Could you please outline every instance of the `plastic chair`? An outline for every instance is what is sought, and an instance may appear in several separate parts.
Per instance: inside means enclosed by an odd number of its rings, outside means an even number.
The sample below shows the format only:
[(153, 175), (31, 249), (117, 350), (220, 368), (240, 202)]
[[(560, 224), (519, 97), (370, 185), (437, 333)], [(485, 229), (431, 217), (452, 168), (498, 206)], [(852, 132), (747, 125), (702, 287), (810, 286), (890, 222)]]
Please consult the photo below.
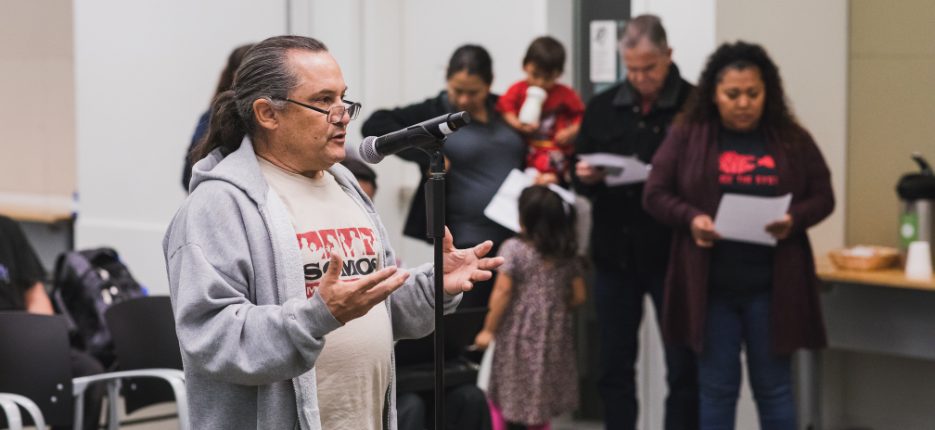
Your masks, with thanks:
[[(122, 378), (142, 377), (163, 379), (171, 386), (178, 404), (180, 429), (188, 430), (187, 411), (183, 372), (175, 369), (154, 369), (107, 373), (96, 375), (71, 378), (69, 345), (66, 321), (62, 317), (30, 314), (25, 312), (0, 312), (0, 392), (16, 394), (32, 401), (38, 407), (40, 420), (53, 425), (80, 427), (84, 412), (83, 403), (85, 390), (92, 383), (107, 383), (110, 419), (108, 428), (117, 430), (119, 423), (116, 418), (117, 391)], [(9, 404), (13, 397), (4, 397), (5, 403)]]
[[(105, 319), (114, 343), (117, 369), (122, 371), (158, 368), (183, 370), (179, 345), (176, 334), (173, 313), (169, 296), (151, 296), (131, 299), (115, 304), (105, 312)], [(124, 381), (122, 392), (125, 410), (128, 414), (147, 406), (160, 403), (174, 401), (176, 397), (170, 387), (160, 381), (149, 379), (129, 379)]]
[(19, 410), (20, 406), (29, 413), (37, 430), (45, 430), (46, 426), (41, 412), (36, 404), (27, 398), (18, 394), (6, 393), (0, 393), (0, 406), (3, 410), (10, 430), (22, 430), (22, 419)]

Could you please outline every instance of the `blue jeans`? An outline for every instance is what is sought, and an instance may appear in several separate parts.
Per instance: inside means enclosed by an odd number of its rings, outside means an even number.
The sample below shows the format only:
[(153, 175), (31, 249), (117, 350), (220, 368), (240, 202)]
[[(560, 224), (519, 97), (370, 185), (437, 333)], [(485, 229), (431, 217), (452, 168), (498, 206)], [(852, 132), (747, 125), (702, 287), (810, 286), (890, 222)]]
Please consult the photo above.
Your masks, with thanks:
[(745, 347), (748, 372), (762, 430), (792, 430), (796, 428), (796, 413), (792, 389), (791, 356), (773, 354), (770, 350), (770, 294), (764, 293), (748, 298), (722, 298), (714, 296), (709, 297), (705, 327), (704, 349), (698, 360), (700, 391), (700, 418), (702, 430), (731, 430), (735, 428), (736, 408), (741, 382), (741, 368), (740, 359), (741, 345)]
[[(646, 274), (608, 270), (597, 268), (594, 288), (597, 315), (600, 328), (602, 373), (599, 383), (599, 390), (604, 403), (606, 430), (631, 430), (636, 428), (639, 407), (636, 392), (635, 368), (639, 347), (639, 329), (643, 315), (644, 296), (649, 293), (656, 311), (657, 321), (661, 323), (664, 273)], [(665, 356), (667, 369), (666, 376), (668, 391), (665, 406), (664, 430), (693, 430), (698, 428), (698, 382), (695, 356), (688, 347), (665, 346)]]

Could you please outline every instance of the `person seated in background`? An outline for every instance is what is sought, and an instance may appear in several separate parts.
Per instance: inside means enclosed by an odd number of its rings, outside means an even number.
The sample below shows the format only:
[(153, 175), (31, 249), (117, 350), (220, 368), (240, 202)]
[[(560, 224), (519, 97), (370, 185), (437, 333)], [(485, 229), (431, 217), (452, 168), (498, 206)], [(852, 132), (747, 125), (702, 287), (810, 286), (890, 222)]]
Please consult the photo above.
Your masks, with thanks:
[(375, 194), (377, 190), (377, 176), (375, 171), (360, 160), (349, 158), (347, 158), (340, 162), (347, 168), (357, 180), (358, 184), (371, 201), (375, 198)]
[[(192, 175), (192, 166), (196, 160), (192, 160), (191, 155), (192, 151), (200, 140), (204, 137), (208, 130), (210, 115), (210, 108), (200, 116), (190, 143), (186, 152), (183, 170), (182, 183), (184, 190), (188, 193), (190, 180)], [(230, 89), (233, 83), (235, 73), (247, 51), (254, 46), (251, 44), (245, 44), (236, 48), (229, 54), (226, 66), (221, 73), (214, 96), (215, 97), (225, 91)]]
[[(568, 184), (573, 146), (585, 108), (578, 94), (571, 88), (557, 82), (563, 71), (566, 55), (565, 50), (560, 42), (548, 35), (535, 39), (529, 46), (523, 60), (523, 69), (527, 78), (513, 84), (497, 102), (497, 110), (501, 112), (505, 121), (525, 137), (528, 150), (526, 166), (537, 170), (540, 175), (537, 183), (557, 183)], [(538, 104), (540, 109), (531, 109), (531, 113), (539, 113), (527, 119), (528, 103)]]
[[(447, 430), (491, 430), (491, 419), (485, 395), (475, 384), (462, 384), (446, 388), (445, 399), (446, 410), (445, 414)], [(397, 393), (397, 410), (398, 430), (423, 430), (432, 427), (431, 416), (429, 407), (433, 407), (433, 391)]]
[[(0, 215), (0, 311), (22, 311), (42, 315), (54, 315), (53, 306), (43, 283), (46, 273), (36, 253), (17, 222), (5, 216)], [(84, 429), (96, 429), (100, 417), (101, 403), (103, 396), (103, 388), (99, 384), (90, 386), (85, 396), (85, 418), (82, 425)], [(75, 349), (71, 349), (72, 377), (86, 376), (103, 373), (104, 370), (100, 363), (89, 354)]]
[[(449, 429), (466, 430), (489, 430), (491, 426), (486, 398), (483, 392), (474, 384), (461, 384), (448, 388), (445, 401), (447, 406), (446, 415)], [(398, 430), (423, 430), (428, 427), (430, 415), (427, 410), (432, 404), (434, 394), (430, 391), (405, 391), (397, 390), (397, 412)], [(340, 162), (353, 174), (361, 188), (370, 199), (374, 199), (377, 188), (377, 176), (374, 170), (362, 161), (351, 158), (347, 158)], [(397, 363), (397, 378), (406, 376), (407, 369)]]

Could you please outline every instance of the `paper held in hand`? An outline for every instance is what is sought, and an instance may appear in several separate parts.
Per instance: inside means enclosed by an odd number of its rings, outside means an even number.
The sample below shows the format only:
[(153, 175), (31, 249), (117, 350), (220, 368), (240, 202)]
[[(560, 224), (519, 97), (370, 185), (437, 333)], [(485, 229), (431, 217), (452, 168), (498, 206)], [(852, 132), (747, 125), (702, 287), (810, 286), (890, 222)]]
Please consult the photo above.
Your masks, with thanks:
[(617, 154), (605, 153), (594, 153), (590, 154), (579, 154), (578, 157), (592, 166), (603, 169), (606, 174), (605, 179), (606, 186), (616, 186), (636, 183), (645, 182), (648, 177), (651, 166), (632, 156), (625, 156)]
[(776, 239), (765, 230), (767, 225), (783, 218), (787, 212), (791, 201), (791, 194), (775, 197), (764, 197), (733, 194), (723, 194), (715, 219), (715, 229), (720, 235), (722, 239), (726, 239), (772, 246), (776, 245)]
[[(525, 188), (534, 185), (536, 174), (534, 169), (525, 173), (514, 168), (504, 181), (484, 211), (484, 215), (495, 222), (518, 233), (520, 229), (518, 203), (520, 195)], [(553, 184), (547, 186), (555, 192), (567, 203), (571, 205), (575, 205), (575, 193)]]

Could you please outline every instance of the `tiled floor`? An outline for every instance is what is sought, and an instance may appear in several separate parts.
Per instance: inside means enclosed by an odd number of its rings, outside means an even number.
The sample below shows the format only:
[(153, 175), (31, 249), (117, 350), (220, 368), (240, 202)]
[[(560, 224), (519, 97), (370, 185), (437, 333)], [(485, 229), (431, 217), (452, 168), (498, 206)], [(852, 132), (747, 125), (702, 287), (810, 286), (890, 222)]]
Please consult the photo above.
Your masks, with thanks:
[(603, 423), (598, 421), (575, 421), (567, 417), (563, 417), (553, 421), (551, 426), (552, 430), (603, 430), (604, 428)]
[[(575, 421), (568, 417), (560, 417), (552, 422), (552, 430), (603, 430), (603, 423), (595, 421)], [(126, 426), (121, 426), (122, 429), (137, 430), (174, 430), (178, 428), (177, 420), (172, 419)], [(175, 413), (175, 405), (167, 403), (136, 411), (129, 419), (134, 419), (152, 416), (156, 416)], [(122, 420), (128, 417), (121, 417)]]

